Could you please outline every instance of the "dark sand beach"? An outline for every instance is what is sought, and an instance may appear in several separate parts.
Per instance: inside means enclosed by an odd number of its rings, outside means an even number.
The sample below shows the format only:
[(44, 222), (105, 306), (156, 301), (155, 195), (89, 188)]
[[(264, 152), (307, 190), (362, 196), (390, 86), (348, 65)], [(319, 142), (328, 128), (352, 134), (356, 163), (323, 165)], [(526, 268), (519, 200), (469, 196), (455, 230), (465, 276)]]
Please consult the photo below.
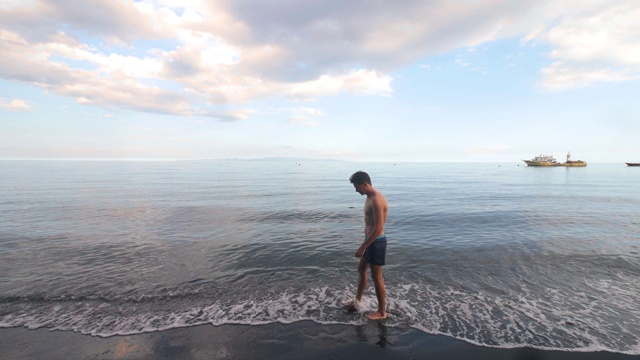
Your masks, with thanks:
[(547, 351), (527, 348), (503, 349), (478, 346), (443, 336), (429, 335), (414, 329), (404, 327), (388, 327), (380, 322), (370, 322), (362, 326), (332, 325), (321, 325), (307, 320), (290, 324), (276, 323), (256, 326), (242, 325), (227, 325), (221, 326), (205, 325), (132, 335), (102, 338), (68, 331), (50, 331), (46, 329), (29, 330), (24, 328), (0, 329), (0, 359), (258, 359), (529, 359), (544, 359), (549, 360), (574, 359), (613, 360), (639, 359), (636, 356), (605, 352), (579, 352)]

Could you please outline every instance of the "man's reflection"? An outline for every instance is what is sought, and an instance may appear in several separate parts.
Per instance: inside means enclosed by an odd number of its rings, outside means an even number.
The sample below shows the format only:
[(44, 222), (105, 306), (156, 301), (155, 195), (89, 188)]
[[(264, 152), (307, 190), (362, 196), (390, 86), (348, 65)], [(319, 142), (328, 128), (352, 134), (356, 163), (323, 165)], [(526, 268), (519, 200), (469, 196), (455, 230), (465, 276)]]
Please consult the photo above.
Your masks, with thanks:
[(377, 339), (376, 344), (382, 348), (385, 348), (389, 345), (391, 345), (388, 340), (388, 328), (385, 321), (377, 321), (373, 322), (370, 322), (364, 325), (358, 326), (355, 327), (357, 336), (360, 341), (365, 342), (369, 342), (369, 338), (373, 338)]

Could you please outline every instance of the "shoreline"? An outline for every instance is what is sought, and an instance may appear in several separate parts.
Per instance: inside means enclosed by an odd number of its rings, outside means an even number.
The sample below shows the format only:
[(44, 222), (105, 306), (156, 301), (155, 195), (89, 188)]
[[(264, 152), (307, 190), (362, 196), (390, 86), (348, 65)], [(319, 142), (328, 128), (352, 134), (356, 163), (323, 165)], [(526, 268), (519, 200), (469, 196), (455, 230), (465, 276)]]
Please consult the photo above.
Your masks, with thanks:
[(200, 325), (132, 335), (115, 336), (102, 338), (69, 331), (51, 331), (45, 328), (31, 330), (21, 327), (0, 329), (0, 358), (7, 359), (156, 359), (160, 358), (197, 359), (353, 359), (361, 358), (374, 359), (534, 359), (556, 360), (565, 359), (626, 360), (637, 359), (638, 355), (630, 355), (602, 351), (592, 352), (577, 352), (554, 350), (540, 350), (526, 347), (509, 349), (480, 346), (441, 335), (431, 335), (409, 327), (387, 327), (382, 322), (372, 321), (361, 326), (345, 325), (323, 325), (308, 320), (289, 324), (274, 323), (263, 325)]

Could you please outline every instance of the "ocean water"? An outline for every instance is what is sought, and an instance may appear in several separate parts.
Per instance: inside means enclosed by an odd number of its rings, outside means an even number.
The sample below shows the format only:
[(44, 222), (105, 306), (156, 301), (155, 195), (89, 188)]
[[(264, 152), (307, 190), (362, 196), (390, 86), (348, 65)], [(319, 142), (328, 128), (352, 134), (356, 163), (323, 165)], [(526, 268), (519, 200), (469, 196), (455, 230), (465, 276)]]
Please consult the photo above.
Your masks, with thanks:
[[(441, 334), (481, 345), (507, 348), (524, 346), (572, 351), (602, 350), (640, 355), (640, 168), (629, 168), (622, 164), (591, 164), (586, 168), (529, 168), (519, 163), (366, 163), (292, 160), (252, 161), (109, 162), (105, 161), (0, 161), (0, 327), (52, 328), (102, 336), (139, 333), (200, 324), (259, 324), (308, 320), (324, 324), (364, 324), (363, 313), (347, 313), (339, 303), (354, 296), (357, 260), (353, 255), (363, 237), (363, 197), (357, 194), (347, 179), (355, 170), (369, 171), (375, 187), (384, 193), (389, 203), (387, 265), (384, 269), (389, 315), (386, 326), (409, 326), (431, 334)], [(374, 310), (376, 302), (371, 283), (365, 296), (365, 306)]]

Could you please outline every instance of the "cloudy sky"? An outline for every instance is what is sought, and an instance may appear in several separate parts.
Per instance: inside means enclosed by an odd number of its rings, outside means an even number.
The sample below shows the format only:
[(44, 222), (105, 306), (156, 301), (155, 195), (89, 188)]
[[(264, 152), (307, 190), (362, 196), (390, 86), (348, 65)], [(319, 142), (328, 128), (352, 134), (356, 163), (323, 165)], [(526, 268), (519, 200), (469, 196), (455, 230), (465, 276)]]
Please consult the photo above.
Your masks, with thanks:
[(194, 159), (284, 157), (377, 161), (516, 161), (547, 152), (562, 160), (568, 150), (574, 158), (594, 162), (640, 162), (640, 1), (575, 0), (555, 1), (535, 0), (407, 0), (385, 1), (359, 0), (209, 0), (127, 0), (0, 0), (0, 158), (131, 159)]

